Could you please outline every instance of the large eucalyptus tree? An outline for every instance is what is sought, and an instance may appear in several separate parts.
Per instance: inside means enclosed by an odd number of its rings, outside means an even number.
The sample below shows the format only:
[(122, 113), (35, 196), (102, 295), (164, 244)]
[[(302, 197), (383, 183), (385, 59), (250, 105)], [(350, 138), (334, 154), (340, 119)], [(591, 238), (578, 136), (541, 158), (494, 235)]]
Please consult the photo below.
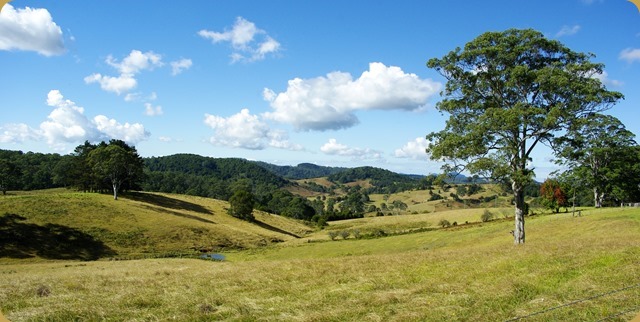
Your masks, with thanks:
[(524, 218), (526, 211), (524, 187), (533, 177), (533, 168), (530, 163), (533, 150), (541, 144), (553, 147), (553, 138), (567, 134), (566, 130), (576, 121), (591, 117), (608, 109), (624, 96), (620, 93), (610, 91), (595, 77), (603, 72), (603, 65), (589, 61), (595, 55), (575, 52), (557, 41), (546, 39), (543, 34), (534, 30), (511, 29), (501, 32), (487, 32), (466, 44), (464, 48), (457, 48), (440, 59), (434, 58), (428, 61), (427, 66), (436, 70), (448, 80), (442, 94), (443, 98), (435, 108), (450, 116), (444, 129), (427, 135), (430, 144), (427, 150), (433, 160), (445, 161), (445, 171), (457, 171), (466, 170), (474, 174), (482, 174), (510, 181), (515, 201), (515, 228), (513, 232), (515, 244), (525, 243)]

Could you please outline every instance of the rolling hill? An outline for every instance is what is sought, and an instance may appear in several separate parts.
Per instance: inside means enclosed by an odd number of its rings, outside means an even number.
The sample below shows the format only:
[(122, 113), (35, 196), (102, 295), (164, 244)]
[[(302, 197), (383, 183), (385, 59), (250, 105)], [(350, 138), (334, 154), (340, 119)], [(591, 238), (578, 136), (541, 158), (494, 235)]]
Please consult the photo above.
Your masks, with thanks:
[(207, 198), (171, 194), (134, 192), (125, 194), (117, 202), (107, 195), (91, 193), (79, 193), (58, 189), (38, 193), (26, 193), (0, 198), (0, 257), (18, 258), (75, 259), (91, 260), (106, 257), (131, 257), (151, 255), (178, 254), (193, 254), (223, 250), (253, 248), (297, 238), (308, 233), (311, 229), (297, 221), (255, 210), (256, 223), (249, 223), (227, 215), (227, 202)]

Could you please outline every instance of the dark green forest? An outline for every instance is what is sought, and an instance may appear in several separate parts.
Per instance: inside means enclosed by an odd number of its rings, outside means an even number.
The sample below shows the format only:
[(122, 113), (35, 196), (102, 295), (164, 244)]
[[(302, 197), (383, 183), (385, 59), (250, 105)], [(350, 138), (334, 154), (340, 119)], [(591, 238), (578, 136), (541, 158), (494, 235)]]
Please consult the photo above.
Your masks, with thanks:
[(309, 163), (302, 163), (295, 166), (281, 166), (259, 161), (255, 163), (264, 168), (281, 177), (292, 180), (296, 180), (313, 178), (324, 177), (347, 170), (349, 168), (320, 166)]

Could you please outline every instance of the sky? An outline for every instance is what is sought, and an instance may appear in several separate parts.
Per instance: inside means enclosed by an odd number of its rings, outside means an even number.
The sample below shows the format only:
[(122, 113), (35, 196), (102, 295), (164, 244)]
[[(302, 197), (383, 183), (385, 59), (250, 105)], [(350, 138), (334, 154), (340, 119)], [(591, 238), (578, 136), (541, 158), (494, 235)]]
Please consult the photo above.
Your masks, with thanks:
[[(440, 173), (440, 163), (430, 160), (425, 151), (427, 133), (442, 130), (448, 117), (435, 109), (446, 80), (425, 64), (430, 58), (439, 58), (488, 31), (503, 31), (510, 28), (533, 28), (579, 52), (594, 53), (592, 61), (606, 64), (600, 79), (611, 90), (622, 92), (626, 97), (606, 113), (616, 116), (637, 136), (640, 132), (640, 10), (628, 0), (531, 0), (337, 1), (246, 1), (188, 0), (177, 2), (137, 0), (30, 1), (13, 0), (0, 11), (0, 149), (66, 154), (85, 141), (120, 139), (135, 146), (142, 157), (190, 153), (213, 157), (236, 157), (290, 166), (305, 162), (340, 167), (372, 166), (410, 174)], [(537, 178), (542, 180), (557, 168), (548, 149), (539, 146), (531, 159)]]

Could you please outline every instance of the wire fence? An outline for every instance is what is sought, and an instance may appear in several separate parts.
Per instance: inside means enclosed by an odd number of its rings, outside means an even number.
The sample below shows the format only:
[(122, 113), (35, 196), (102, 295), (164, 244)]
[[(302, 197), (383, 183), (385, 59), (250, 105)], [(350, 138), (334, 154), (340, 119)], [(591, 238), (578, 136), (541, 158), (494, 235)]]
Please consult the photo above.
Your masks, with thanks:
[[(640, 288), (640, 283), (636, 284), (617, 289), (604, 293), (598, 294), (585, 298), (572, 301), (567, 303), (528, 314), (529, 315), (519, 316), (511, 319), (505, 320), (508, 322), (521, 320), (525, 319), (559, 309), (579, 304), (584, 302), (589, 301), (603, 297), (626, 291), (632, 289), (636, 288)], [(633, 312), (639, 308), (640, 306), (634, 306), (634, 307), (625, 309), (624, 311), (617, 312), (602, 319), (597, 321), (604, 321), (629, 313)]]

